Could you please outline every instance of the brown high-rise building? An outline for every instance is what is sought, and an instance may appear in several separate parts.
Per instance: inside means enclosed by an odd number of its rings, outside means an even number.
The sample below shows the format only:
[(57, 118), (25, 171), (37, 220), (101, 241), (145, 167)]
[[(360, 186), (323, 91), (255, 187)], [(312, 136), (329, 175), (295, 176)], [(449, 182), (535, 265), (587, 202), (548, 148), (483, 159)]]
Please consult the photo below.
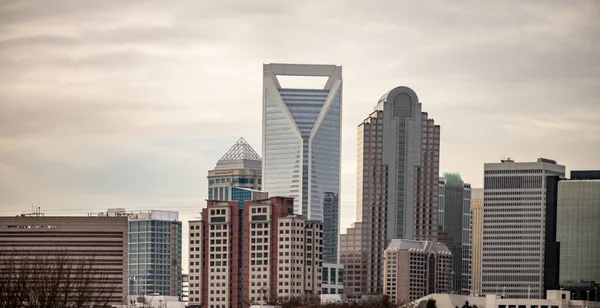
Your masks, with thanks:
[[(125, 304), (127, 300), (128, 217), (55, 217), (33, 216), (18, 216), (16, 217), (0, 217), (0, 270), (5, 274), (10, 270), (15, 270), (18, 276), (32, 269), (37, 273), (26, 281), (25, 288), (35, 288), (41, 284), (48, 286), (49, 280), (61, 281), (59, 275), (79, 290), (85, 290), (82, 295), (89, 299), (87, 304), (108, 302), (113, 305)], [(68, 300), (76, 300), (82, 296), (72, 295)], [(90, 284), (85, 288), (81, 281), (86, 281)], [(37, 277), (46, 281), (36, 281)], [(78, 292), (73, 288), (68, 288), (73, 292)], [(19, 270), (9, 266), (18, 266)], [(60, 271), (57, 266), (63, 267)]]
[(357, 213), (358, 222), (340, 237), (340, 260), (345, 266), (346, 291), (349, 296), (374, 295), (383, 293), (383, 252), (391, 239), (439, 240), (438, 204), (439, 150), (440, 128), (425, 112), (421, 112), (421, 105), (414, 91), (406, 87), (397, 87), (381, 97), (373, 112), (358, 126)]
[(191, 307), (247, 307), (251, 304), (265, 304), (270, 300), (281, 297), (301, 297), (305, 295), (317, 295), (321, 293), (321, 280), (323, 229), (322, 223), (306, 220), (301, 216), (293, 215), (293, 198), (281, 197), (272, 197), (266, 200), (244, 201), (243, 206), (237, 201), (208, 201), (206, 208), (202, 210), (202, 220), (190, 221), (190, 272), (189, 303)]
[(384, 268), (383, 274), (385, 283), (384, 294), (388, 295), (393, 302), (402, 303), (415, 300), (432, 293), (450, 293), (452, 289), (452, 267), (453, 255), (446, 245), (438, 242), (426, 241), (402, 240), (392, 240), (389, 246), (385, 251)]

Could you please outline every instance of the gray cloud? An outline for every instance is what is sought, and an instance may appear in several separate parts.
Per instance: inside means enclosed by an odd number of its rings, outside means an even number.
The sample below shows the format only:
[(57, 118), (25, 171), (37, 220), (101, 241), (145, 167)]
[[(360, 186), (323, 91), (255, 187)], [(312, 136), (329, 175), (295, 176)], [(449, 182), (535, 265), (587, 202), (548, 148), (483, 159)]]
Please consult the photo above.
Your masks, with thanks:
[(245, 136), (260, 153), (262, 62), (336, 63), (344, 66), (344, 97), (342, 190), (343, 228), (355, 219), (356, 125), (365, 118), (383, 93), (398, 85), (409, 85), (419, 94), (424, 110), (442, 126), (441, 171), (460, 171), (467, 182), (481, 186), (483, 162), (495, 161), (504, 156), (513, 156), (518, 160), (529, 160), (544, 156), (557, 159), (571, 168), (599, 168), (600, 98), (600, 5), (597, 1), (463, 1), (459, 3), (443, 1), (283, 1), (196, 1), (125, 3), (121, 1), (94, 1), (57, 0), (51, 1), (7, 1), (0, 4), (0, 159), (0, 211), (13, 215), (35, 203), (55, 215), (121, 206), (131, 208), (161, 207), (180, 210), (184, 219), (195, 217), (206, 196), (206, 172), (239, 136)]

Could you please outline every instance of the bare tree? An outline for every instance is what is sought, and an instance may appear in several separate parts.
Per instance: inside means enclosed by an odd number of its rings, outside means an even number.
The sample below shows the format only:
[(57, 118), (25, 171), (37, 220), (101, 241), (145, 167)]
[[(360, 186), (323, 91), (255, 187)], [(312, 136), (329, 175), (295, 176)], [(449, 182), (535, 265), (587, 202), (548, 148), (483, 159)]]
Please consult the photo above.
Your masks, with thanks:
[(46, 254), (30, 254), (26, 256), (21, 256), (13, 251), (7, 250), (0, 250), (0, 308), (56, 308), (111, 307), (115, 300), (114, 295), (117, 291), (118, 283), (115, 283), (117, 278), (105, 274), (103, 268), (97, 267), (94, 257), (73, 255), (67, 250), (58, 250), (54, 253)]
[(437, 305), (435, 299), (429, 298), (431, 299), (428, 299), (426, 304), (426, 308), (437, 308)]

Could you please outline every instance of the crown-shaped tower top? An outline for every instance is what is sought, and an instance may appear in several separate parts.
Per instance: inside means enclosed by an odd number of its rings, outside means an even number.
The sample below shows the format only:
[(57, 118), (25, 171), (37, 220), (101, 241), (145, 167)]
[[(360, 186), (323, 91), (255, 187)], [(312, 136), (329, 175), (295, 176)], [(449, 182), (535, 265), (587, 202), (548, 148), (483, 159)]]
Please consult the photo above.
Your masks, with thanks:
[(246, 141), (242, 136), (221, 158), (218, 162), (215, 169), (262, 169), (262, 159), (250, 145)]

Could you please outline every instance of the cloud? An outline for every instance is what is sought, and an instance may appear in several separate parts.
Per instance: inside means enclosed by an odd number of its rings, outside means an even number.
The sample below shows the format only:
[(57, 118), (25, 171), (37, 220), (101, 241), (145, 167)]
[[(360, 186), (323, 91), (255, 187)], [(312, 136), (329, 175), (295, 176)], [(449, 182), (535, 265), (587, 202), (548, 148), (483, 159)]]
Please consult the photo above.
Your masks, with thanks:
[(195, 1), (127, 3), (120, 1), (7, 1), (0, 4), (0, 148), (0, 210), (11, 216), (35, 203), (52, 214), (97, 211), (110, 207), (177, 209), (185, 219), (196, 216), (206, 197), (206, 172), (239, 136), (244, 136), (259, 153), (261, 149), (261, 107), (262, 63), (280, 62), (343, 64), (344, 78), (341, 222), (343, 229), (355, 220), (356, 152), (356, 127), (372, 110), (380, 95), (399, 85), (408, 85), (417, 92), (425, 110), (442, 128), (441, 172), (459, 172), (476, 187), (481, 186), (483, 164), (509, 155), (525, 161), (542, 156), (554, 158), (571, 168), (590, 169), (600, 167), (599, 149), (600, 45), (600, 5), (595, 1), (562, 2), (464, 1), (459, 4), (442, 1), (301, 1), (283, 2)]

